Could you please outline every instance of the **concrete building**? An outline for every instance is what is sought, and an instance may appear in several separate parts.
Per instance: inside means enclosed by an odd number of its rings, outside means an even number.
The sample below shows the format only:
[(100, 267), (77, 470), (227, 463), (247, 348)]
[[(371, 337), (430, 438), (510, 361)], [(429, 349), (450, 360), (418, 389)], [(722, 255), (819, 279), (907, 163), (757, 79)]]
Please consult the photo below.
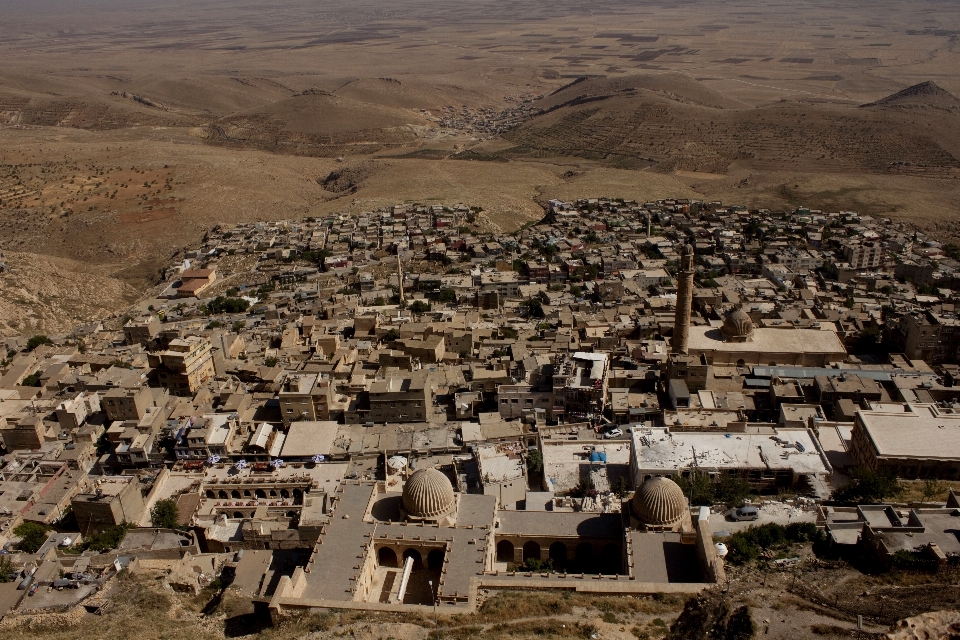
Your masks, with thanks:
[(333, 388), (329, 380), (322, 379), (319, 374), (313, 373), (292, 374), (286, 378), (278, 394), (280, 406), (281, 418), (285, 426), (289, 426), (293, 421), (325, 421), (330, 419), (330, 409), (333, 399)]
[(105, 412), (109, 421), (139, 420), (144, 417), (149, 407), (154, 405), (153, 393), (150, 388), (145, 386), (134, 389), (110, 389), (104, 393), (101, 402), (101, 406)]
[(369, 409), (368, 420), (376, 423), (399, 422), (425, 422), (432, 411), (433, 391), (429, 375), (424, 371), (418, 371), (402, 377), (392, 377), (375, 381), (371, 386), (369, 393)]
[(78, 494), (72, 499), (71, 504), (82, 534), (86, 536), (95, 535), (111, 527), (124, 523), (138, 523), (145, 513), (145, 506), (139, 480), (134, 476), (116, 476), (97, 478), (95, 490), (91, 493)]
[(149, 364), (156, 369), (158, 382), (174, 395), (187, 396), (194, 395), (200, 386), (215, 375), (210, 342), (206, 338), (195, 336), (172, 340), (165, 351), (149, 354)]
[(862, 410), (856, 412), (851, 440), (851, 454), (857, 465), (878, 471), (888, 471), (905, 478), (926, 478), (957, 479), (960, 475), (960, 411), (935, 405), (886, 404), (879, 410)]
[(161, 325), (158, 317), (152, 316), (149, 319), (140, 321), (131, 321), (124, 325), (123, 331), (126, 344), (131, 345), (137, 344), (144, 345), (148, 344), (156, 338), (160, 331)]

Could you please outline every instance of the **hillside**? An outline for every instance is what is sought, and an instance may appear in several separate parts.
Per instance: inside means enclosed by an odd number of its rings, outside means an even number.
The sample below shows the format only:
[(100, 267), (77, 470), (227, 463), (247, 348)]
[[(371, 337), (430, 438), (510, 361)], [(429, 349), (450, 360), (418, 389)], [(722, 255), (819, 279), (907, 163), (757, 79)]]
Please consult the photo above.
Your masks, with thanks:
[[(601, 83), (586, 81), (568, 87), (538, 102), (542, 113), (503, 136), (516, 146), (497, 153), (502, 157), (577, 157), (625, 168), (655, 167), (659, 172), (679, 170), (724, 173), (734, 164), (755, 170), (799, 170), (823, 172), (920, 172), (926, 175), (955, 175), (960, 168), (960, 111), (930, 113), (911, 109), (859, 109), (853, 106), (803, 103), (787, 100), (755, 108), (720, 108), (720, 101), (710, 100), (705, 92), (693, 93), (694, 85), (687, 83), (684, 95), (646, 89), (618, 90), (614, 93), (590, 92)], [(944, 105), (948, 100), (939, 92), (926, 99)], [(890, 100), (893, 105), (918, 98), (914, 95)], [(695, 104), (690, 97), (695, 95), (701, 98)], [(616, 89), (616, 83), (609, 82), (608, 89)]]
[(922, 109), (936, 109), (948, 111), (954, 113), (960, 113), (960, 99), (931, 81), (914, 85), (873, 102), (861, 106), (865, 108), (876, 107)]

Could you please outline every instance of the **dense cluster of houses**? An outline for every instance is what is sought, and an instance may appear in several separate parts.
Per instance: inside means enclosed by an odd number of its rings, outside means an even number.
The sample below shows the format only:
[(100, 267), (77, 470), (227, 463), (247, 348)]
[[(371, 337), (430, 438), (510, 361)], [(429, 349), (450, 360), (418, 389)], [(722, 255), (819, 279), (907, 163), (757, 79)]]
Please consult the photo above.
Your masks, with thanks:
[[(369, 547), (370, 564), (322, 585), (308, 563), (278, 590), (284, 606), (348, 599), (406, 603), (383, 582), (383, 570), (464, 573), (433, 595), (452, 606), (469, 601), (478, 583), (532, 557), (591, 572), (577, 545), (591, 544), (606, 572), (636, 578), (630, 545), (650, 545), (637, 531), (677, 532), (693, 553), (686, 585), (718, 580), (706, 524), (689, 514), (653, 523), (639, 497), (632, 508), (622, 499), (659, 478), (738, 477), (756, 492), (795, 492), (818, 500), (830, 496), (832, 477), (853, 467), (889, 470), (903, 478), (960, 479), (960, 261), (957, 249), (893, 221), (848, 212), (774, 211), (679, 199), (640, 203), (610, 197), (550, 203), (544, 219), (505, 236), (485, 232), (479, 206), (405, 204), (351, 216), (218, 226), (167, 270), (168, 280), (123, 316), (79, 327), (68, 336), (20, 336), (2, 341), (0, 370), (0, 544), (16, 549), (15, 527), (26, 521), (52, 526), (72, 512), (84, 537), (123, 523), (150, 527), (150, 508), (161, 500), (175, 500), (184, 537), (174, 539), (183, 554), (298, 548), (329, 555), (331, 535), (356, 536), (363, 521), (487, 529), (479, 561), (451, 540), (439, 557), (432, 548)], [(606, 523), (589, 536), (556, 538), (573, 517)], [(402, 488), (423, 470), (438, 471), (421, 495)], [(448, 484), (459, 502), (430, 511)], [(333, 519), (337, 509), (356, 510), (352, 525)], [(668, 572), (640, 580), (662, 590)], [(403, 491), (402, 507), (391, 507), (384, 496)], [(500, 532), (485, 510), (515, 527)], [(349, 589), (334, 596), (328, 586), (343, 578)], [(140, 551), (167, 558), (170, 545)], [(480, 567), (468, 571), (456, 563), (467, 557)], [(252, 587), (251, 597), (275, 597)]]

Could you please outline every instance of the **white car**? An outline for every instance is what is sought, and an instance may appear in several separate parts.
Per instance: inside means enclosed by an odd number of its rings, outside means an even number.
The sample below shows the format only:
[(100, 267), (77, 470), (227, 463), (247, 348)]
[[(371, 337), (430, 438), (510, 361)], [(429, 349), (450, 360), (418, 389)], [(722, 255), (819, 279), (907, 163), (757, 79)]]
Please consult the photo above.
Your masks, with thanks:
[(616, 428), (611, 430), (604, 433), (602, 438), (609, 439), (613, 439), (619, 437), (623, 435), (623, 430)]

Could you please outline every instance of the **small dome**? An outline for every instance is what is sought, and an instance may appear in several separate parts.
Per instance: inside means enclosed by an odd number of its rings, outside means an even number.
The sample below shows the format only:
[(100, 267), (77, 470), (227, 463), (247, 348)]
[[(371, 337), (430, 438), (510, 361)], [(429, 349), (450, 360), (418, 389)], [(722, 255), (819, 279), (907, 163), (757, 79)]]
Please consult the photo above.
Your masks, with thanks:
[(403, 507), (410, 517), (420, 519), (430, 519), (439, 517), (447, 513), (453, 508), (455, 501), (455, 495), (449, 479), (441, 472), (433, 468), (419, 469), (411, 475), (404, 485), (402, 496)]
[(735, 342), (745, 342), (753, 335), (754, 329), (752, 321), (748, 314), (739, 307), (726, 315), (721, 330), (726, 341)]
[(681, 247), (680, 251), (680, 255), (694, 255), (694, 249), (691, 244), (687, 243)]
[(644, 525), (651, 527), (673, 527), (681, 522), (687, 510), (685, 497), (682, 490), (673, 480), (662, 477), (654, 477), (644, 482), (636, 491), (632, 500), (633, 510)]

